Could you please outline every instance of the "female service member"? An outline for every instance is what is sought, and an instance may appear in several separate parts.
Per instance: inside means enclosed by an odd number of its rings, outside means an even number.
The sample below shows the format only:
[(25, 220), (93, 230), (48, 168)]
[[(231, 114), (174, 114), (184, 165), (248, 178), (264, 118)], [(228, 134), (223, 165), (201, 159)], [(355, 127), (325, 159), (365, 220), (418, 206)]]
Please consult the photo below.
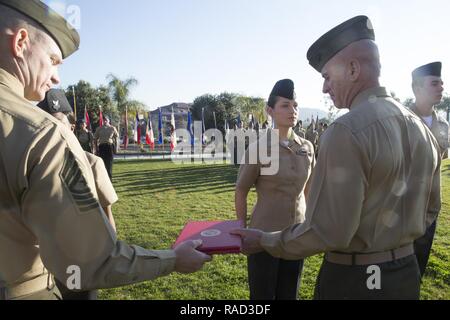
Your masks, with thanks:
[[(279, 156), (279, 167), (278, 172), (272, 175), (261, 175), (261, 168), (268, 164), (261, 164), (258, 158), (257, 164), (245, 163), (241, 164), (236, 185), (235, 198), (236, 214), (246, 225), (247, 215), (247, 195), (252, 187), (256, 185), (257, 199), (250, 220), (250, 227), (269, 232), (282, 230), (290, 225), (303, 222), (305, 218), (306, 201), (305, 197), (308, 187), (308, 182), (315, 164), (314, 155), (314, 147), (310, 142), (297, 136), (292, 128), (297, 124), (298, 110), (294, 89), (294, 83), (287, 79), (277, 82), (269, 98), (267, 111), (274, 121), (276, 131), (268, 131), (272, 134), (278, 132), (279, 144), (279, 152), (274, 152), (273, 156)], [(265, 252), (248, 256), (248, 276), (251, 300), (293, 300), (298, 298), (299, 285), (303, 266), (303, 260), (295, 261), (290, 261), (274, 258)], [(258, 151), (257, 142), (248, 147), (247, 154)], [(264, 137), (260, 137), (259, 150), (262, 146), (261, 141), (268, 142)]]

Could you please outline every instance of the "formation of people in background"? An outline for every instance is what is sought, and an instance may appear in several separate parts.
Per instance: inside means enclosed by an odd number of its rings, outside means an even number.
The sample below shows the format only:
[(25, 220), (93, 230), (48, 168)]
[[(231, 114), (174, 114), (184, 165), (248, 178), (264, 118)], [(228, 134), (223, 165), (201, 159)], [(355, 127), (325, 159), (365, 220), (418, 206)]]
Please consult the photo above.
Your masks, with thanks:
[[(257, 198), (247, 228), (232, 231), (242, 238), (242, 252), (248, 255), (248, 279), (252, 299), (297, 299), (303, 260), (313, 255), (325, 253), (315, 290), (315, 299), (419, 299), (421, 277), (425, 270), (441, 207), (440, 164), (448, 149), (448, 123), (437, 115), (433, 107), (442, 99), (441, 63), (432, 63), (413, 71), (413, 85), (416, 101), (412, 111), (395, 101), (379, 81), (381, 70), (380, 56), (372, 23), (367, 16), (356, 16), (326, 33), (311, 46), (307, 54), (308, 62), (324, 79), (323, 93), (329, 94), (338, 109), (351, 109), (328, 128), (317, 121), (305, 129), (296, 124), (298, 108), (293, 81), (285, 79), (278, 82), (270, 95), (267, 110), (279, 132), (279, 173), (268, 177), (260, 172), (265, 163), (241, 164), (237, 180), (235, 194), (236, 216), (247, 225), (247, 196), (250, 189), (256, 186)], [(77, 123), (75, 136), (71, 129), (76, 122), (62, 91), (48, 90), (59, 83), (58, 66), (79, 48), (79, 34), (60, 16), (39, 0), (0, 0), (0, 177), (5, 183), (0, 184), (0, 300), (17, 299), (69, 299), (74, 292), (78, 299), (95, 299), (95, 289), (118, 287), (154, 279), (174, 272), (189, 273), (198, 271), (213, 258), (197, 249), (202, 241), (188, 241), (168, 250), (150, 250), (118, 240), (111, 208), (117, 197), (111, 183), (113, 155), (118, 146), (118, 133), (109, 120), (92, 135), (82, 122)], [(374, 290), (368, 286), (368, 269), (374, 266), (379, 268), (382, 285)], [(77, 287), (69, 289), (68, 267), (75, 265), (83, 272)], [(255, 152), (255, 145), (250, 144), (246, 152)], [(103, 162), (90, 154), (97, 151)], [(41, 102), (38, 109), (31, 101)]]

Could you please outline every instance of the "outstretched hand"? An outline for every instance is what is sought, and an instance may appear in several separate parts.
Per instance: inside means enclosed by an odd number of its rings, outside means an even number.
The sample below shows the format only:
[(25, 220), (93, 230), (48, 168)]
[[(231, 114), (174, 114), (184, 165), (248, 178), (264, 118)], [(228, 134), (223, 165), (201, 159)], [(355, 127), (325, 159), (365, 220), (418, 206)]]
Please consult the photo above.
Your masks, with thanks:
[(192, 241), (187, 241), (182, 243), (173, 249), (175, 250), (176, 256), (175, 271), (182, 273), (192, 273), (197, 271), (201, 269), (205, 263), (211, 261), (212, 257), (201, 252), (195, 249), (202, 245), (202, 240), (196, 240)]
[(237, 229), (230, 232), (230, 234), (237, 235), (242, 238), (242, 245), (241, 252), (246, 255), (255, 254), (264, 251), (260, 243), (261, 238), (263, 234), (262, 230), (252, 229)]

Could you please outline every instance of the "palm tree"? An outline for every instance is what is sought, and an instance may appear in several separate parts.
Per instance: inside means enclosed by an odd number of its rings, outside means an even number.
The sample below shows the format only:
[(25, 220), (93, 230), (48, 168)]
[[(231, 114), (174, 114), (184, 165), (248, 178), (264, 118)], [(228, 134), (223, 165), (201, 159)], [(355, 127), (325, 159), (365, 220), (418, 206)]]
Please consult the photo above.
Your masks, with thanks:
[[(138, 85), (138, 80), (132, 77), (124, 80), (119, 79), (118, 77), (111, 73), (107, 75), (108, 86), (112, 99), (116, 104), (120, 115), (126, 114), (125, 113), (126, 108), (128, 112), (128, 117), (135, 118), (137, 113), (145, 111), (146, 107), (144, 103), (134, 100), (130, 100), (130, 93), (132, 88)], [(129, 127), (125, 129), (128, 131), (131, 128)], [(133, 123), (132, 121), (127, 123), (129, 124)], [(120, 127), (120, 120), (119, 125)]]
[(125, 112), (125, 108), (128, 107), (128, 112), (135, 113), (139, 111), (143, 111), (145, 109), (145, 105), (139, 101), (133, 100), (129, 100), (130, 93), (132, 88), (138, 85), (138, 80), (132, 77), (124, 80), (119, 79), (119, 78), (112, 74), (108, 74), (107, 79), (109, 81), (108, 86), (113, 100), (117, 105), (118, 110), (121, 114)]

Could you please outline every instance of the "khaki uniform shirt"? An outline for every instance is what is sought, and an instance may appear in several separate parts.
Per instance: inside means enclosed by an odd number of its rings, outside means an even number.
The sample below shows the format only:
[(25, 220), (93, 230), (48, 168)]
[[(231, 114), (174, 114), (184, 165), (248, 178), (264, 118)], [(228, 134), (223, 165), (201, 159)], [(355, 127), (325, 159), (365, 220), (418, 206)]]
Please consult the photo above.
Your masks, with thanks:
[(85, 151), (92, 152), (94, 138), (91, 132), (87, 132), (83, 130), (80, 130), (77, 134), (78, 141), (79, 141), (82, 147)]
[(306, 130), (303, 128), (297, 127), (296, 126), (294, 130), (297, 135), (298, 136), (303, 139), (306, 139)]
[[(236, 188), (243, 190), (248, 191), (255, 185), (257, 194), (257, 201), (252, 213), (251, 218), (250, 227), (260, 229), (266, 231), (277, 231), (297, 223), (304, 222), (306, 206), (304, 191), (314, 166), (314, 148), (310, 142), (300, 138), (294, 134), (294, 138), (287, 147), (281, 143), (279, 149), (279, 170), (277, 174), (270, 176), (260, 174), (261, 164), (243, 164), (240, 168)], [(257, 145), (256, 143), (249, 146), (248, 153), (257, 151)]]
[(311, 188), (309, 192), (305, 223), (296, 225), (281, 232), (265, 233), (261, 240), (261, 244), (270, 254), (287, 259), (297, 259), (323, 252), (334, 251), (353, 253), (366, 253), (381, 252), (397, 248), (410, 244), (425, 233), (426, 228), (434, 221), (440, 209), (440, 161), (438, 145), (431, 132), (417, 116), (399, 104), (389, 96), (385, 88), (371, 88), (359, 94), (353, 102), (350, 112), (337, 120), (324, 134), (317, 164), (312, 177)]
[[(110, 288), (151, 279), (167, 274), (174, 270), (175, 254), (173, 250), (148, 250), (119, 241), (99, 204), (91, 167), (74, 134), (56, 119), (36, 107), (24, 98), (24, 88), (16, 78), (0, 68), (0, 283), (0, 287), (11, 289), (29, 280), (47, 277), (47, 269), (64, 283), (70, 275), (67, 270), (71, 266), (78, 266), (81, 271), (81, 289)], [(35, 292), (46, 288), (46, 283), (29, 290)]]
[(308, 129), (307, 129), (305, 134), (305, 138), (309, 141), (315, 146), (317, 144), (318, 136), (318, 132), (316, 130)]
[(98, 145), (105, 144), (111, 144), (111, 145), (115, 144), (118, 138), (118, 133), (116, 128), (112, 126), (104, 126), (99, 128), (98, 128), (95, 133), (94, 138), (97, 142), (98, 139)]
[(86, 151), (87, 158), (91, 166), (94, 178), (97, 193), (99, 202), (102, 208), (108, 207), (118, 201), (118, 197), (112, 184), (107, 172), (106, 168), (102, 159)]
[[(436, 111), (433, 111), (432, 118), (433, 116), (432, 126), (430, 129), (436, 139), (438, 143), (440, 148), (441, 154), (443, 156), (448, 152), (449, 146), (449, 125), (447, 121), (442, 117), (438, 115)], [(414, 106), (410, 109), (420, 117), (420, 115), (417, 110), (418, 109)]]

